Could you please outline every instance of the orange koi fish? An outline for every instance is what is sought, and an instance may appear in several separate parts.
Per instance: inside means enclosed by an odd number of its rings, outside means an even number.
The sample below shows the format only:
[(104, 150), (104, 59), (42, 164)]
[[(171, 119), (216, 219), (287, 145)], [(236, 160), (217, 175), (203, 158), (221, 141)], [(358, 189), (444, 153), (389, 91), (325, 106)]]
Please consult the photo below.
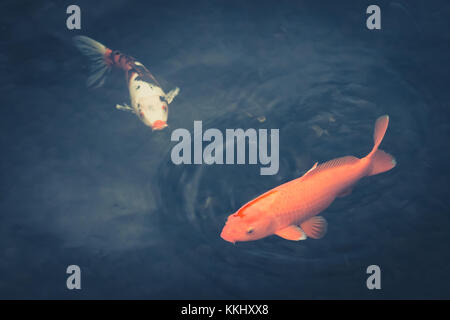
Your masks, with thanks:
[(327, 230), (327, 221), (318, 214), (327, 208), (338, 197), (349, 195), (357, 182), (364, 177), (378, 174), (390, 170), (396, 166), (396, 161), (392, 156), (378, 148), (388, 127), (389, 117), (385, 115), (377, 119), (374, 132), (374, 146), (371, 152), (365, 157), (361, 159), (351, 156), (343, 157), (331, 160), (320, 165), (316, 164), (301, 177), (283, 184), (266, 192), (243, 206), (235, 213), (229, 216), (220, 236), (225, 240), (234, 243), (240, 241), (251, 241), (260, 239), (274, 234), (285, 239), (297, 241), (309, 238), (319, 239), (323, 237)]
[(175, 88), (166, 94), (161, 88), (158, 82), (146, 67), (132, 57), (124, 54), (116, 50), (112, 50), (106, 47), (102, 44), (86, 36), (77, 36), (73, 39), (76, 47), (91, 60), (91, 73), (87, 82), (88, 86), (98, 87), (103, 85), (107, 74), (112, 68), (117, 68), (124, 71), (130, 95), (131, 107), (127, 105), (115, 105), (118, 110), (128, 111), (136, 114), (143, 123), (155, 130), (161, 130), (167, 127), (168, 110), (168, 106), (179, 92), (179, 88)]

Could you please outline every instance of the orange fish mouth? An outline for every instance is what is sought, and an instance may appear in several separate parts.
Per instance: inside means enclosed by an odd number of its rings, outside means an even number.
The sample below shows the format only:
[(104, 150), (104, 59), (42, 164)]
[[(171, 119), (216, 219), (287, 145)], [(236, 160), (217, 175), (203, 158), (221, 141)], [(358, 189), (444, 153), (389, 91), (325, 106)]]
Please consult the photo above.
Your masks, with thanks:
[(153, 131), (156, 130), (161, 130), (168, 126), (166, 122), (161, 120), (158, 120), (154, 122), (151, 126), (151, 127)]
[(230, 233), (225, 231), (225, 227), (223, 231), (222, 229), (221, 235), (220, 235), (222, 239), (223, 239), (228, 242), (235, 244), (236, 241), (231, 237)]

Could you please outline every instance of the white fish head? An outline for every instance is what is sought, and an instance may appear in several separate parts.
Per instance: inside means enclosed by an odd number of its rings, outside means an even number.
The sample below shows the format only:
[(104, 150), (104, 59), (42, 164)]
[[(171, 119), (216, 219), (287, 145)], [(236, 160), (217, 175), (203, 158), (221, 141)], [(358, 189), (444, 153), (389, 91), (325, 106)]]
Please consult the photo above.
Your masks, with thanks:
[(142, 122), (146, 125), (152, 128), (152, 130), (161, 130), (167, 127), (168, 111), (168, 106), (166, 101), (158, 96), (146, 96), (136, 100), (137, 109), (137, 113)]
[(130, 85), (130, 95), (136, 113), (144, 124), (152, 128), (152, 130), (161, 130), (167, 127), (168, 109), (168, 104), (165, 98), (165, 94), (161, 88), (153, 84), (140, 80), (136, 80), (137, 75), (132, 78)]

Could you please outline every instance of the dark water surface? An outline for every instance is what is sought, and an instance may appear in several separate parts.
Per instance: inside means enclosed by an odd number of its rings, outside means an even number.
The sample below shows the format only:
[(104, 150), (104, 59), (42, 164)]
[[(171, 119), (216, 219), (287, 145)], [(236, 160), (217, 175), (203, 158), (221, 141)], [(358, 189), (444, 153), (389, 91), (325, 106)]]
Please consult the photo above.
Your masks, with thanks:
[[(69, 31), (65, 25), (67, 1), (2, 1), (0, 48), (2, 112), (0, 119), (0, 173), (0, 298), (231, 298), (244, 299), (275, 298), (450, 298), (449, 142), (450, 3), (446, 1), (376, 1), (382, 11), (382, 31), (370, 31), (365, 27), (366, 7), (374, 1), (123, 1), (76, 1), (82, 12), (82, 31)], [(390, 126), (381, 147), (395, 156), (398, 164), (394, 171), (362, 180), (350, 196), (338, 199), (323, 213), (330, 225), (325, 239), (290, 242), (277, 237), (232, 245), (218, 237), (227, 216), (252, 198), (273, 187), (301, 175), (315, 163), (346, 155), (364, 156), (371, 150), (374, 120), (382, 114), (390, 114)], [(71, 36), (84, 34), (135, 57), (149, 68), (167, 92), (177, 85), (182, 91), (170, 106), (169, 129), (153, 133), (132, 115), (114, 109), (115, 104), (128, 102), (128, 93), (121, 72), (113, 73), (102, 89), (86, 89), (87, 61), (72, 47)], [(204, 128), (280, 128), (280, 169), (277, 175), (260, 177), (258, 165), (175, 166), (170, 160), (170, 133), (177, 128), (193, 129), (193, 120), (202, 120)], [(77, 263), (82, 269), (82, 291), (66, 290), (66, 266)], [(382, 291), (369, 291), (366, 287), (366, 268), (373, 263), (382, 269)]]

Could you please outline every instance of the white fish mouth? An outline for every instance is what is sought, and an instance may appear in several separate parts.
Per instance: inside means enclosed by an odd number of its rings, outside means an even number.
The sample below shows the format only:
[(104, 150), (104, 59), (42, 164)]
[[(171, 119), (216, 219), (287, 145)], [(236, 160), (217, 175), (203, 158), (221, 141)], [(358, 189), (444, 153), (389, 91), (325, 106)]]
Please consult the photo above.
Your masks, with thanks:
[(156, 121), (151, 125), (152, 131), (159, 130), (161, 130), (167, 127), (168, 126), (166, 122), (161, 120), (158, 120)]

